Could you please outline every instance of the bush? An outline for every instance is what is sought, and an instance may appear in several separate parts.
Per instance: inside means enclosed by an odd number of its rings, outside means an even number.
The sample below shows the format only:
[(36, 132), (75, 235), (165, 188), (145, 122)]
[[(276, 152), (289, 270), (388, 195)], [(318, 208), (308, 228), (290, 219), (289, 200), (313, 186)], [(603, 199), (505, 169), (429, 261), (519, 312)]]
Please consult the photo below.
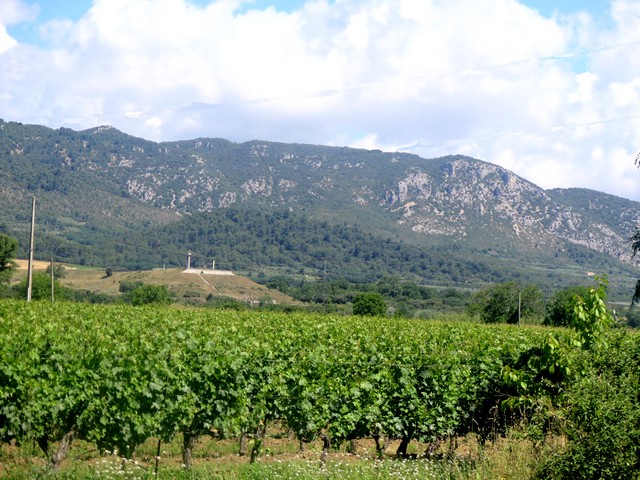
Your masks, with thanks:
[(10, 279), (14, 265), (13, 261), (17, 253), (18, 247), (18, 243), (16, 239), (0, 232), (0, 283), (6, 282)]
[(4, 283), (0, 282), (0, 299), (7, 299), (12, 298), (16, 299), (20, 297), (18, 297), (18, 292), (9, 285), (8, 285)]
[(137, 306), (149, 304), (168, 304), (172, 302), (170, 294), (165, 285), (142, 285), (134, 290), (131, 294), (131, 304)]
[[(599, 357), (609, 356), (614, 364), (605, 366), (598, 363), (588, 366), (589, 372), (566, 391), (566, 407), (567, 428), (564, 433), (569, 441), (568, 450), (552, 455), (542, 464), (538, 472), (538, 478), (551, 479), (636, 479), (640, 469), (640, 406), (637, 401), (640, 388), (640, 365), (637, 354), (619, 344), (608, 348), (606, 353), (601, 351)], [(613, 359), (614, 355), (622, 358)]]
[(583, 286), (571, 286), (556, 292), (551, 298), (547, 304), (544, 325), (569, 327), (573, 316), (573, 310), (575, 303), (575, 299), (576, 295), (582, 297), (586, 296), (589, 291), (589, 287)]
[[(47, 300), (51, 298), (51, 280), (50, 275), (43, 272), (34, 272), (32, 276), (32, 281), (31, 300)], [(67, 289), (63, 287), (54, 278), (54, 297), (58, 299), (65, 299), (67, 296)], [(26, 277), (17, 285), (16, 289), (20, 298), (25, 299), (27, 294), (28, 284), (28, 277)]]
[(376, 292), (371, 292), (367, 293), (362, 293), (355, 296), (353, 303), (353, 315), (374, 316), (382, 316), (386, 315), (387, 305), (381, 294)]
[(121, 302), (121, 298), (115, 295), (87, 290), (65, 289), (66, 291), (65, 300), (81, 303), (108, 304)]
[(129, 293), (144, 285), (145, 284), (141, 281), (132, 281), (124, 280), (119, 282), (119, 292), (124, 293)]
[(607, 281), (605, 277), (596, 277), (597, 288), (590, 288), (586, 295), (575, 299), (571, 324), (581, 338), (576, 343), (582, 347), (579, 364), (573, 367), (579, 374), (576, 380), (566, 387), (563, 406), (566, 429), (562, 432), (570, 442), (566, 451), (552, 456), (541, 465), (537, 478), (554, 479), (636, 479), (640, 468), (640, 373), (640, 338), (624, 329), (610, 329), (614, 324), (614, 317), (606, 306)]
[(229, 309), (241, 311), (239, 310), (245, 310), (249, 307), (246, 303), (231, 297), (212, 295), (214, 294), (209, 294), (206, 299), (206, 306), (213, 308)]
[(544, 314), (543, 298), (542, 293), (536, 285), (526, 285), (513, 281), (493, 285), (477, 292), (468, 308), (468, 313), (473, 316), (478, 314), (484, 323), (503, 323), (516, 324), (521, 319), (540, 317)]
[(625, 319), (626, 323), (629, 327), (636, 328), (640, 327), (640, 309), (635, 305), (631, 307), (629, 307), (625, 315)]
[[(64, 265), (60, 264), (54, 264), (53, 269), (53, 274), (55, 279), (64, 278), (66, 277), (66, 270)], [(47, 265), (46, 273), (51, 276), (51, 264)]]

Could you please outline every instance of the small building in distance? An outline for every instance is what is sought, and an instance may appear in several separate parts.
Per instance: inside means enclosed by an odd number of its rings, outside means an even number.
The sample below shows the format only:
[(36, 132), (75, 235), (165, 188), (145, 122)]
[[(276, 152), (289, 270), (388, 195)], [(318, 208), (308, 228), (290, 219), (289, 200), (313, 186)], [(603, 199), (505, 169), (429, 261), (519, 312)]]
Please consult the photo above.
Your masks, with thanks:
[(229, 270), (217, 270), (215, 267), (215, 259), (212, 263), (212, 268), (199, 268), (191, 266), (191, 258), (192, 254), (190, 250), (188, 253), (187, 268), (182, 273), (187, 273), (205, 275), (229, 275), (233, 276), (235, 274)]

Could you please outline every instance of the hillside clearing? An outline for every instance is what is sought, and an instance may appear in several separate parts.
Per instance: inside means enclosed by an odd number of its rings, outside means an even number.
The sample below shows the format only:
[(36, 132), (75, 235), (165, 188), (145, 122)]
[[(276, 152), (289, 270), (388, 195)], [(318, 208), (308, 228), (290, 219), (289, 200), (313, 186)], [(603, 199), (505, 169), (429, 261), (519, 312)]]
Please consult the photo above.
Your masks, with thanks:
[[(178, 298), (186, 298), (192, 301), (205, 302), (208, 296), (228, 297), (247, 302), (256, 301), (272, 301), (278, 304), (290, 304), (298, 302), (276, 290), (270, 289), (247, 278), (237, 275), (202, 275), (191, 273), (186, 273), (181, 269), (164, 269), (133, 271), (114, 271), (111, 276), (106, 276), (105, 269), (91, 268), (75, 268), (71, 266), (65, 266), (66, 277), (59, 280), (63, 285), (75, 289), (87, 290), (116, 296), (119, 292), (120, 282), (127, 281), (131, 282), (138, 281), (148, 284), (157, 285), (163, 285)], [(26, 274), (28, 260), (18, 259), (15, 279), (22, 279)], [(45, 271), (50, 262), (38, 260), (34, 262), (34, 271)]]

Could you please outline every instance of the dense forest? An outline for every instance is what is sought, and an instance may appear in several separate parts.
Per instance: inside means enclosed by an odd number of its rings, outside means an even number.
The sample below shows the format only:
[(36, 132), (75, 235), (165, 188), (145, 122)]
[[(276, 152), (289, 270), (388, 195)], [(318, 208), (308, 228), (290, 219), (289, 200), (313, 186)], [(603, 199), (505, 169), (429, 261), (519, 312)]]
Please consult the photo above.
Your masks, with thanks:
[[(480, 250), (455, 242), (448, 245), (420, 246), (375, 234), (359, 225), (312, 218), (301, 213), (280, 209), (253, 210), (245, 208), (229, 208), (210, 212), (187, 215), (177, 221), (158, 226), (153, 225), (123, 232), (103, 232), (94, 227), (69, 231), (66, 239), (49, 232), (56, 229), (45, 222), (36, 239), (38, 256), (75, 264), (125, 270), (186, 266), (187, 251), (193, 251), (193, 265), (205, 267), (215, 260), (217, 268), (237, 271), (259, 281), (281, 275), (310, 280), (330, 280), (341, 279), (358, 283), (375, 282), (384, 277), (392, 276), (426, 286), (477, 288), (493, 283), (514, 280), (535, 283), (548, 292), (570, 285), (588, 282), (583, 272), (591, 270), (610, 275), (613, 297), (631, 298), (634, 279), (634, 269), (619, 262), (616, 268), (610, 257), (577, 245), (570, 245), (566, 253), (574, 263), (574, 267), (567, 266), (565, 259), (557, 264), (524, 257), (503, 257), (499, 251)], [(23, 254), (29, 239), (17, 232)]]

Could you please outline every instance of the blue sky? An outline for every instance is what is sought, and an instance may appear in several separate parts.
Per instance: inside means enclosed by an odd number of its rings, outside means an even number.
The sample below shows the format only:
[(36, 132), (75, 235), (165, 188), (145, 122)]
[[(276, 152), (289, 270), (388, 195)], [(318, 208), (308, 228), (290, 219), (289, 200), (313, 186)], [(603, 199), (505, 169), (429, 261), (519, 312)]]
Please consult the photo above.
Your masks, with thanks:
[(566, 14), (572, 14), (581, 10), (589, 12), (596, 15), (604, 15), (609, 8), (610, 1), (602, 0), (529, 0), (520, 2), (539, 11), (542, 15), (551, 16), (555, 13)]
[(158, 141), (205, 137), (223, 137), (237, 142), (253, 139), (349, 146), (411, 152), (427, 157), (460, 153), (501, 165), (543, 187), (587, 187), (640, 201), (640, 172), (632, 165), (640, 146), (640, 4), (637, 0), (543, 1), (525, 0), (61, 0), (1, 0), (0, 5), (0, 119), (82, 129), (108, 123), (132, 135)]

